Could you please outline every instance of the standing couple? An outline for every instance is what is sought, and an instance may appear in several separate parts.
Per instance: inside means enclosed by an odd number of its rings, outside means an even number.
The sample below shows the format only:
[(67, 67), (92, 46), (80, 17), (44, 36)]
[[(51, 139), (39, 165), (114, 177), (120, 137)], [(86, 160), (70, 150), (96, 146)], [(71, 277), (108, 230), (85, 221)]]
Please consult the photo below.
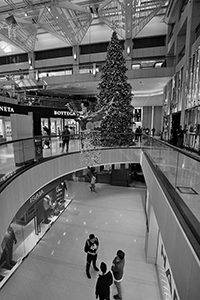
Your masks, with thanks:
[[(110, 286), (112, 285), (113, 281), (113, 276), (114, 278), (114, 283), (116, 287), (117, 291), (117, 294), (113, 296), (114, 299), (118, 300), (122, 299), (122, 295), (121, 282), (123, 279), (124, 268), (125, 262), (125, 254), (122, 250), (118, 250), (115, 257), (112, 262), (111, 273), (109, 270), (107, 273), (107, 266), (103, 261), (100, 266), (100, 267), (102, 274), (99, 274), (99, 276), (96, 285), (95, 293), (97, 299), (99, 296), (99, 300), (110, 300)], [(90, 271), (89, 273), (91, 262), (93, 263), (93, 266), (96, 271), (100, 271), (96, 265), (98, 248), (99, 248), (99, 241), (97, 237), (96, 238), (94, 234), (90, 234), (88, 239), (86, 241), (85, 245), (84, 250), (87, 254), (86, 274), (89, 279), (91, 278)]]

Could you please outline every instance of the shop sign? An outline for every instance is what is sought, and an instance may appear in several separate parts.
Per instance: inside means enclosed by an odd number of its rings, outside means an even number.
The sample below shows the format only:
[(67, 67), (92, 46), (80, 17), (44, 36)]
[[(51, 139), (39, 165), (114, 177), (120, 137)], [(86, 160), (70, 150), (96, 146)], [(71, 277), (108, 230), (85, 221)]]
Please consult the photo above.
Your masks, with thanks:
[(39, 113), (41, 117), (48, 117), (46, 118), (52, 117), (56, 117), (70, 118), (74, 118), (77, 116), (76, 112), (71, 111), (67, 110), (56, 110), (52, 108), (39, 106), (33, 106), (21, 105), (13, 104), (5, 105), (5, 103), (4, 102), (0, 102), (0, 115), (4, 115), (8, 116), (13, 113), (18, 114), (28, 114), (29, 112), (38, 113)]
[(162, 241), (161, 234), (159, 237), (158, 253), (158, 257), (157, 261), (158, 265), (159, 265), (163, 268), (169, 285), (171, 297), (172, 297), (172, 300), (180, 300), (175, 283), (173, 276), (168, 260), (167, 255)]
[(1, 176), (0, 183), (3, 182), (17, 173), (17, 172), (18, 171), (14, 170), (12, 171), (11, 171), (3, 176), (2, 178)]
[(62, 201), (64, 196), (63, 189), (64, 188), (60, 185), (56, 187), (56, 194), (57, 202)]
[(57, 116), (76, 116), (76, 114), (69, 111), (60, 111), (54, 110), (54, 115)]
[(29, 203), (34, 203), (35, 202), (44, 195), (44, 190), (42, 189), (40, 190), (31, 197), (29, 201), (31, 202)]
[(3, 112), (14, 113), (14, 108), (7, 106), (0, 106), (0, 112)]

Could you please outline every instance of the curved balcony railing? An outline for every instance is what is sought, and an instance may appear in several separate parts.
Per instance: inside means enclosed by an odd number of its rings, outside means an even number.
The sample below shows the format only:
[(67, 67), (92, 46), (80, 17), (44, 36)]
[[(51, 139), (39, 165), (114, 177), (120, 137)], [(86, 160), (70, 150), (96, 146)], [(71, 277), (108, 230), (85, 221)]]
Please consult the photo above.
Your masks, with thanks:
[[(140, 137), (132, 133), (130, 139), (130, 147), (140, 147), (150, 157), (153, 164), (156, 168), (160, 170), (176, 191), (184, 201), (187, 206), (189, 206), (192, 213), (199, 222), (200, 220), (199, 206), (200, 183), (199, 179), (200, 169), (200, 159), (198, 156), (182, 150), (151, 136), (144, 135)], [(66, 154), (66, 148), (62, 152), (62, 140), (60, 136), (37, 136), (37, 137), (6, 142), (0, 144), (0, 189), (9, 183), (13, 176), (16, 176), (19, 172), (23, 172), (27, 167), (29, 168), (40, 162), (57, 156)], [(105, 146), (105, 142), (108, 137), (103, 138), (98, 134), (98, 138), (94, 138), (97, 133), (94, 133), (92, 142), (87, 136), (80, 134), (71, 135), (69, 143), (69, 152), (75, 152), (83, 150), (89, 154), (91, 151), (100, 149)], [(120, 140), (123, 146), (124, 133), (117, 133), (117, 139)], [(114, 143), (112, 147), (116, 147)]]
[[(184, 193), (181, 189), (182, 186), (190, 189), (191, 194), (198, 194), (200, 191), (199, 175), (200, 169), (200, 158), (197, 156), (173, 146), (155, 137), (156, 138), (146, 135), (142, 135), (140, 140), (133, 132), (129, 140), (130, 142), (128, 146), (133, 147), (142, 148), (151, 158), (155, 166), (162, 171), (174, 187), (178, 187), (184, 195)], [(66, 148), (62, 153), (62, 140), (60, 136), (54, 136), (37, 136), (29, 138), (9, 141), (0, 143), (0, 186), (8, 179), (25, 168), (46, 159), (65, 154)], [(70, 135), (69, 148), (69, 152), (75, 152), (80, 151), (83, 149), (83, 143), (84, 139), (87, 140), (87, 136), (84, 137), (82, 134), (76, 134), (74, 135)], [(93, 141), (90, 141), (91, 145), (87, 147), (88, 151), (93, 148), (98, 149), (105, 147), (105, 142), (113, 137), (108, 138), (107, 136), (98, 136), (98, 139), (93, 146)], [(121, 147), (123, 147), (124, 133), (117, 133), (117, 139), (121, 140)], [(116, 146), (113, 142), (113, 147), (120, 147), (120, 146)], [(93, 136), (95, 137), (95, 132)]]
[(172, 207), (175, 205), (181, 216), (179, 220), (182, 224), (181, 217), (187, 225), (194, 236), (193, 242), (190, 240), (194, 248), (199, 249), (197, 252), (200, 259), (200, 208), (200, 183), (199, 179), (200, 169), (200, 158), (196, 155), (194, 155), (186, 151), (162, 142), (152, 138), (149, 138), (147, 143), (150, 147), (143, 147), (143, 151), (147, 154), (148, 160), (151, 166), (156, 170), (158, 181), (164, 183), (163, 187), (171, 202)]
[[(130, 145), (123, 146), (123, 141), (125, 137), (123, 133), (117, 133), (118, 141), (121, 141), (121, 147), (117, 147), (120, 152), (132, 151), (140, 148), (149, 160), (149, 165), (157, 171), (157, 178), (160, 178), (167, 183), (166, 187), (169, 195), (184, 219), (194, 236), (199, 250), (200, 238), (200, 223), (199, 204), (200, 182), (199, 184), (200, 160), (198, 157), (184, 151), (168, 144), (156, 138), (146, 135), (138, 136), (132, 133), (130, 139)], [(53, 158), (59, 158), (59, 156), (68, 156), (65, 149), (62, 153), (62, 140), (60, 136), (37, 136), (37, 137), (6, 142), (0, 144), (0, 172), (1, 176), (0, 183), (0, 189), (1, 193), (6, 187), (8, 188), (13, 179), (29, 169), (43, 162), (47, 161)], [(18, 235), (18, 241), (16, 246), (14, 245), (14, 264), (6, 267), (14, 271), (17, 266), (16, 261), (23, 259), (41, 238), (63, 210), (70, 202), (72, 198), (69, 184), (68, 189), (63, 195), (65, 202), (59, 201), (59, 207), (54, 208), (55, 203), (51, 203), (53, 211), (49, 225), (49, 220), (45, 220), (44, 225), (38, 225), (38, 217), (35, 216), (35, 211), (30, 209), (25, 213), (26, 203), (20, 209), (13, 220), (14, 228)], [(107, 137), (103, 137), (96, 132), (89, 147), (88, 136), (81, 134), (70, 136), (69, 147), (69, 153), (73, 153), (78, 157), (78, 152), (87, 152), (89, 156), (93, 150), (102, 151), (111, 149), (104, 146)], [(2, 264), (5, 264), (6, 256), (5, 254), (0, 253), (0, 286), (6, 278), (1, 270)], [(60, 184), (64, 184), (59, 177), (54, 185), (56, 189)], [(30, 230), (34, 230), (34, 234), (29, 240)], [(42, 188), (34, 197), (41, 196)], [(130, 156), (131, 158), (131, 152), (126, 161), (131, 163)], [(115, 155), (114, 148), (117, 148), (113, 143), (113, 153), (110, 155)], [(96, 162), (96, 165), (101, 165), (101, 162)], [(35, 199), (30, 198), (33, 202)], [(55, 210), (58, 214), (56, 216)]]

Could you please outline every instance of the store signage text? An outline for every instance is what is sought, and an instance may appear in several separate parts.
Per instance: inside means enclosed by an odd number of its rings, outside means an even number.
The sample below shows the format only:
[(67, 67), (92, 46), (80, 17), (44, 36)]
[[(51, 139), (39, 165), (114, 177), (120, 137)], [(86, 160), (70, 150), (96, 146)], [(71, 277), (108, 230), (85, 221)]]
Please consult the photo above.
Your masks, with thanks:
[(2, 177), (1, 176), (0, 182), (2, 182), (13, 176), (15, 173), (16, 175), (16, 170), (15, 170), (13, 171), (12, 171), (6, 174)]
[(14, 113), (14, 109), (12, 107), (4, 106), (0, 106), (0, 111), (3, 112), (10, 112)]
[(175, 287), (173, 283), (173, 279), (171, 271), (169, 265), (167, 267), (167, 256), (164, 251), (164, 247), (162, 243), (161, 250), (161, 254), (160, 252), (162, 259), (163, 257), (163, 265), (165, 272), (169, 285), (170, 288), (170, 292), (172, 296), (172, 300), (179, 300), (178, 295), (178, 294)]
[(35, 202), (43, 195), (44, 195), (44, 191), (42, 188), (41, 190), (34, 194), (30, 199), (30, 203), (34, 203)]
[(63, 195), (64, 197), (63, 192), (63, 187), (61, 187), (60, 185), (56, 187), (56, 192), (57, 202), (61, 201), (62, 199), (63, 201)]
[(60, 111), (54, 110), (54, 115), (61, 116), (74, 116), (77, 114), (67, 111)]

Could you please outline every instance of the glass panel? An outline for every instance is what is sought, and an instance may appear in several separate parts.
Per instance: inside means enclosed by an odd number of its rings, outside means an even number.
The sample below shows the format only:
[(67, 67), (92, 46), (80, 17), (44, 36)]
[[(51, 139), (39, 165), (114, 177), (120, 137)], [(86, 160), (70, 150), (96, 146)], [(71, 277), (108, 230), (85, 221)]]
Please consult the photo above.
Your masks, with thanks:
[(55, 222), (59, 216), (71, 201), (74, 196), (74, 192), (71, 183), (66, 180), (62, 180), (58, 185), (51, 190), (44, 197), (43, 194), (38, 194), (34, 199), (35, 202), (28, 200), (19, 210), (16, 214), (12, 222), (7, 230), (3, 240), (0, 246), (0, 281), (7, 277), (22, 261), (44, 235), (54, 221)]
[[(147, 153), (155, 166), (160, 169), (169, 181), (174, 187), (184, 188), (186, 187), (198, 192), (199, 190), (199, 163), (198, 159), (193, 159), (182, 153), (176, 148), (149, 135), (141, 135), (141, 140), (137, 141), (137, 133), (130, 133), (130, 145), (134, 150), (134, 147), (141, 147), (143, 151)], [(1, 173), (0, 185), (4, 183), (4, 182), (23, 167), (45, 158), (59, 155), (62, 148), (62, 138), (58, 135), (52, 136), (40, 136), (36, 138), (8, 142), (0, 144), (0, 175)], [(12, 223), (12, 225), (18, 241), (16, 247), (14, 244), (14, 260), (18, 260), (22, 256), (27, 254), (28, 244), (26, 246), (26, 239), (30, 232), (33, 232), (36, 239), (46, 230), (46, 224), (41, 223), (37, 214), (37, 207), (32, 211), (27, 212), (33, 217), (27, 222), (27, 216), (16, 216)], [(69, 152), (80, 151), (81, 149), (81, 142), (79, 134), (75, 135), (71, 134), (69, 144)], [(185, 138), (185, 143), (194, 144), (199, 146), (199, 141), (195, 139), (190, 127), (188, 130), (188, 134)], [(102, 147), (103, 136), (99, 136), (97, 145), (93, 143), (98, 139), (93, 138), (89, 141), (92, 143), (88, 146), (95, 146), (95, 151)], [(197, 124), (199, 121), (199, 112), (197, 108), (193, 114), (188, 115), (188, 122), (193, 120)], [(63, 198), (70, 199), (69, 189), (67, 189)], [(118, 138), (123, 141), (124, 137), (124, 134), (118, 133)], [(48, 217), (50, 221), (54, 220), (55, 215), (50, 214)], [(88, 136), (84, 136), (84, 142), (88, 141)], [(47, 138), (49, 142), (49, 148), (46, 142)], [(49, 197), (56, 198), (50, 194), (49, 194)], [(177, 190), (182, 197), (181, 191)], [(18, 220), (22, 218), (22, 222)], [(23, 248), (21, 245), (23, 241)]]

